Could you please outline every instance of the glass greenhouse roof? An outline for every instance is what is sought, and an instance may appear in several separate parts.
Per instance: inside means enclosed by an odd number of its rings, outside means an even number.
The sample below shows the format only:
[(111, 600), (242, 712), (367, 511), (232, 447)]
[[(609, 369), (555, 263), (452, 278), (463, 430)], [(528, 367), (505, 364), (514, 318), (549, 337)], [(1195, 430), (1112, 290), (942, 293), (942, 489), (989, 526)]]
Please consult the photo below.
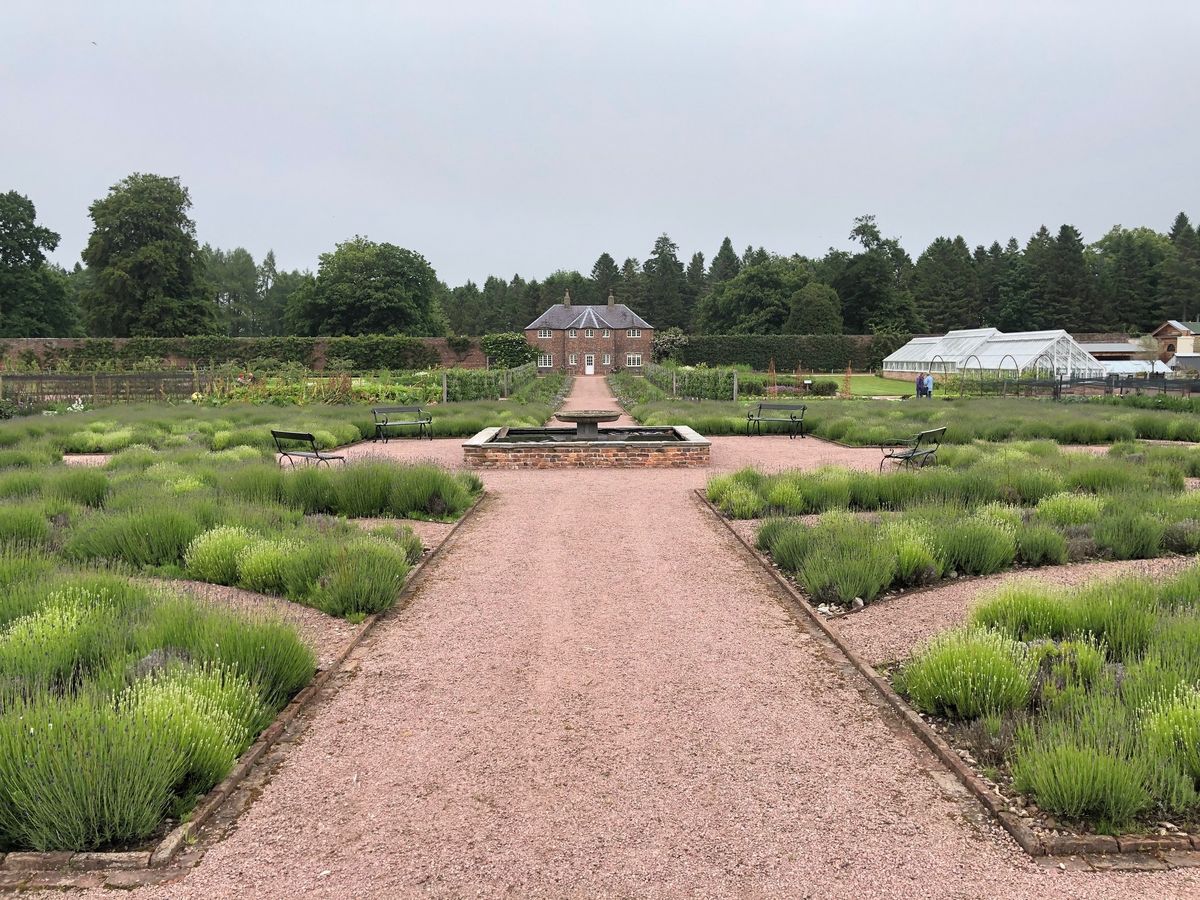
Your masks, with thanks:
[(942, 337), (916, 338), (884, 359), (884, 369), (896, 371), (924, 371), (952, 373), (962, 370), (978, 369), (989, 371), (1039, 372), (1081, 377), (1102, 377), (1106, 368), (1081, 347), (1067, 332), (1061, 330), (1011, 333), (1007, 334), (991, 328), (950, 331)]

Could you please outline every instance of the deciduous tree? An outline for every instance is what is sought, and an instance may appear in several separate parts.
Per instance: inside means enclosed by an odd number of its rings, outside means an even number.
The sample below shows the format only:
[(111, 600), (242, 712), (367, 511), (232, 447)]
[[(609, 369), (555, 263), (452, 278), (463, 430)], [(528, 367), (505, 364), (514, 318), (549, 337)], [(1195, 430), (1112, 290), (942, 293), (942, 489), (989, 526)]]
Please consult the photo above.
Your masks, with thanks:
[(439, 287), (436, 274), (424, 257), (413, 251), (388, 243), (375, 243), (364, 237), (356, 237), (337, 246), (334, 251), (322, 254), (315, 280), (294, 293), (289, 318), (297, 333), (311, 335), (405, 334), (412, 336), (433, 336), (447, 333), (446, 322), (437, 299)]
[(215, 332), (218, 326), (212, 292), (203, 275), (203, 267), (193, 221), (187, 216), (192, 203), (187, 190), (176, 177), (134, 173), (113, 186), (106, 197), (94, 202), (89, 209), (94, 228), (82, 256), (93, 275), (83, 297), (84, 310), (91, 334), (114, 337), (195, 335)]
[(59, 242), (59, 234), (37, 224), (35, 206), (27, 197), (12, 191), (0, 195), (0, 337), (45, 337), (74, 335), (79, 333), (78, 313), (66, 272), (47, 263), (45, 254), (54, 250)]

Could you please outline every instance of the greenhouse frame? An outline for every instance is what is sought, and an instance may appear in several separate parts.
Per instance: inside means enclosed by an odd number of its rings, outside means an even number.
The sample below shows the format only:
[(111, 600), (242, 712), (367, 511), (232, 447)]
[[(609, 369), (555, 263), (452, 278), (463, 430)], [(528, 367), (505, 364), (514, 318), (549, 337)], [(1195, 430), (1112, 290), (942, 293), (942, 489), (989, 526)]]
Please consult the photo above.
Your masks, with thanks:
[(977, 371), (996, 374), (1009, 373), (1036, 377), (1101, 378), (1107, 373), (1104, 364), (1088, 353), (1064, 330), (1004, 333), (994, 328), (949, 331), (944, 337), (916, 337), (883, 360), (884, 376), (906, 376), (920, 372), (939, 374), (954, 374)]

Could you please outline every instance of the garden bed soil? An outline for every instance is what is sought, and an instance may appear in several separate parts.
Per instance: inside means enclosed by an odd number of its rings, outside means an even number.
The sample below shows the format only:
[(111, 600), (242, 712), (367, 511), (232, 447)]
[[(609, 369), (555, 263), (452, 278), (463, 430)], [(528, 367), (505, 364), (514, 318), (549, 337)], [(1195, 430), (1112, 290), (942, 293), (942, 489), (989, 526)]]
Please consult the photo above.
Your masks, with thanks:
[(97, 453), (90, 453), (86, 454), (65, 454), (62, 459), (65, 464), (71, 466), (94, 467), (104, 467), (111, 459), (113, 454)]

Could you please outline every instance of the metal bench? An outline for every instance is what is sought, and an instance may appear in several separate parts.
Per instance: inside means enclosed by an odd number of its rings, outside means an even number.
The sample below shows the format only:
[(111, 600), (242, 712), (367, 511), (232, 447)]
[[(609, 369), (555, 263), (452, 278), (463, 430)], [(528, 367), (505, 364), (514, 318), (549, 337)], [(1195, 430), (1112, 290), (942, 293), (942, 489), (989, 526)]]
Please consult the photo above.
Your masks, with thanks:
[(920, 432), (907, 440), (884, 443), (880, 447), (883, 457), (880, 464), (881, 474), (885, 463), (891, 461), (899, 467), (918, 468), (937, 463), (937, 452), (946, 431), (945, 427)]
[(432, 417), (419, 406), (389, 406), (372, 408), (372, 413), (375, 425), (375, 441), (382, 439), (386, 444), (388, 437), (387, 428), (417, 427), (417, 438), (427, 434), (429, 439), (433, 439)]
[(317, 466), (323, 463), (328, 467), (334, 459), (345, 463), (345, 456), (327, 453), (318, 448), (313, 434), (272, 430), (271, 433), (279, 455), (278, 464), (282, 468), (285, 460), (293, 469), (297, 458), (305, 460), (306, 464), (311, 462)]
[(763, 421), (788, 423), (789, 438), (804, 437), (803, 424), (804, 413), (807, 407), (803, 404), (785, 403), (759, 403), (756, 410), (747, 413), (747, 420), (746, 433), (750, 437), (752, 425), (756, 434), (761, 435), (761, 425)]

